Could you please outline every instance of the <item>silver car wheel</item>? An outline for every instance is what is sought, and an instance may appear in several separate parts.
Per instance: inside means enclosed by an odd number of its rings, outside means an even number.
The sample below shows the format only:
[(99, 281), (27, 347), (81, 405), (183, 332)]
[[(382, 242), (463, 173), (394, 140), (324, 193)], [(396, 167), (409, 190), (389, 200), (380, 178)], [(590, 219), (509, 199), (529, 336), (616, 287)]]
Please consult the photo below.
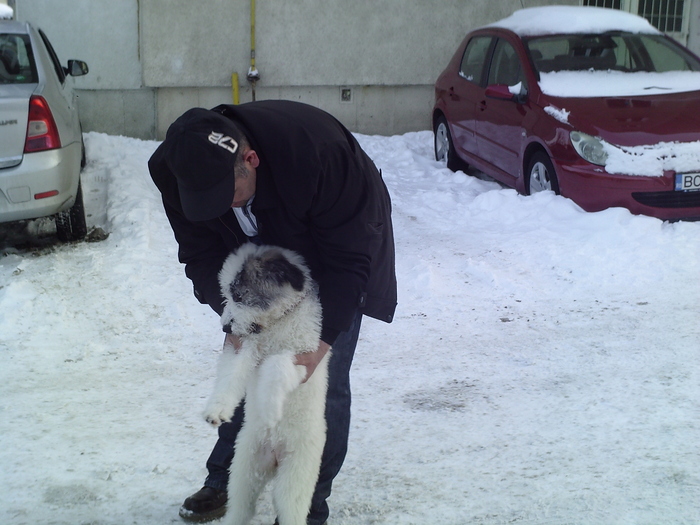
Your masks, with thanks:
[(435, 156), (437, 161), (447, 163), (449, 158), (450, 150), (450, 140), (448, 132), (447, 125), (443, 120), (438, 125), (435, 132)]
[(532, 165), (530, 176), (530, 194), (531, 194), (543, 191), (551, 191), (552, 189), (551, 178), (547, 168), (542, 162), (537, 162)]

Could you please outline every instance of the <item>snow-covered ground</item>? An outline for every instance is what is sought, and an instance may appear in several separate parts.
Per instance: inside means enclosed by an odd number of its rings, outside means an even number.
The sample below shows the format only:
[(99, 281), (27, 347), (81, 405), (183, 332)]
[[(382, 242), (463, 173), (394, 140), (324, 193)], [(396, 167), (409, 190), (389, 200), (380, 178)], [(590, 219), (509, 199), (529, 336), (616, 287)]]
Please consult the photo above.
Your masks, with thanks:
[[(393, 198), (400, 302), (393, 325), (366, 319), (353, 368), (354, 401), (350, 451), (331, 498), (331, 525), (600, 524), (700, 524), (700, 223), (667, 223), (618, 209), (586, 214), (569, 200), (547, 193), (525, 198), (494, 183), (450, 171), (432, 160), (432, 133), (422, 132), (391, 137), (357, 136), (382, 171)], [(61, 245), (42, 240), (15, 249), (18, 236), (0, 240), (0, 521), (4, 525), (144, 525), (178, 523), (177, 510), (183, 499), (202, 485), (206, 459), (217, 436), (199, 416), (212, 386), (216, 359), (223, 339), (217, 317), (195, 300), (176, 256), (176, 246), (145, 164), (158, 143), (92, 133), (85, 135), (89, 161), (83, 180), (90, 225), (110, 232), (106, 241)], [(274, 518), (267, 493), (262, 499), (255, 525), (272, 525)]]

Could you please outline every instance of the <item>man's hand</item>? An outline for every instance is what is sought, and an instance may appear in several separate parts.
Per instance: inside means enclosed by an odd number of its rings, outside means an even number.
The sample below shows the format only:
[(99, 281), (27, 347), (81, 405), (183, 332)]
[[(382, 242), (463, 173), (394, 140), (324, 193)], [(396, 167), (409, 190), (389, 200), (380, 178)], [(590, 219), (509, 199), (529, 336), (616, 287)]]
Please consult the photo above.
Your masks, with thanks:
[(242, 345), (240, 338), (238, 336), (231, 334), (226, 334), (225, 340), (224, 342), (224, 346), (229, 345), (233, 346), (234, 349), (237, 354), (240, 349), (241, 349)]
[(305, 383), (311, 376), (320, 362), (330, 349), (330, 345), (323, 341), (319, 341), (319, 345), (316, 351), (296, 355), (295, 364), (305, 366), (307, 370), (306, 376), (303, 382)]

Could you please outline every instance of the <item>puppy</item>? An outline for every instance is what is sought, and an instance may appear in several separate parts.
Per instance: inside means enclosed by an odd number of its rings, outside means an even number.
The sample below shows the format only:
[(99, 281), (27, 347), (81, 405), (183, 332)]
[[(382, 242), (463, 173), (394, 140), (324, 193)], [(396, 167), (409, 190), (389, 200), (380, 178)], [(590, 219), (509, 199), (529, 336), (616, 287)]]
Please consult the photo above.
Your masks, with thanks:
[(254, 515), (257, 498), (268, 481), (273, 480), (273, 502), (280, 525), (305, 525), (317, 479), (326, 436), (325, 406), (329, 352), (306, 383), (302, 383), (306, 375), (306, 367), (294, 364), (296, 354), (315, 351), (319, 344), (322, 313), (316, 287), (302, 258), (294, 252), (275, 246), (258, 246), (248, 243), (227, 258), (219, 274), (219, 281), (226, 304), (221, 320), (225, 331), (239, 337), (243, 345), (238, 351), (231, 345), (225, 344), (219, 361), (215, 388), (205, 410), (205, 419), (215, 426), (230, 420), (236, 408), (245, 396), (245, 414), (243, 426), (237, 437), (228, 488), (228, 506), (223, 525), (247, 525)]

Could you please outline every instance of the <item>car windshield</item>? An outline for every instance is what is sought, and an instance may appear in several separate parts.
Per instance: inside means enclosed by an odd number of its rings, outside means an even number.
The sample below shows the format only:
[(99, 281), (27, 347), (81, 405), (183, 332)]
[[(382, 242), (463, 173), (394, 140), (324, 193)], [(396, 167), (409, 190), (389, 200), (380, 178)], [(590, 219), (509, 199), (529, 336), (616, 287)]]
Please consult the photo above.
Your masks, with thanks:
[(37, 75), (30, 43), (29, 36), (25, 34), (8, 34), (0, 33), (0, 84), (24, 84), (37, 82)]
[(650, 72), (661, 73), (673, 71), (700, 71), (700, 61), (662, 35), (642, 34), (616, 32), (610, 33), (585, 35), (581, 34), (559, 35), (528, 38), (524, 40), (532, 58), (536, 70), (540, 73), (567, 71), (609, 70), (627, 72)]

